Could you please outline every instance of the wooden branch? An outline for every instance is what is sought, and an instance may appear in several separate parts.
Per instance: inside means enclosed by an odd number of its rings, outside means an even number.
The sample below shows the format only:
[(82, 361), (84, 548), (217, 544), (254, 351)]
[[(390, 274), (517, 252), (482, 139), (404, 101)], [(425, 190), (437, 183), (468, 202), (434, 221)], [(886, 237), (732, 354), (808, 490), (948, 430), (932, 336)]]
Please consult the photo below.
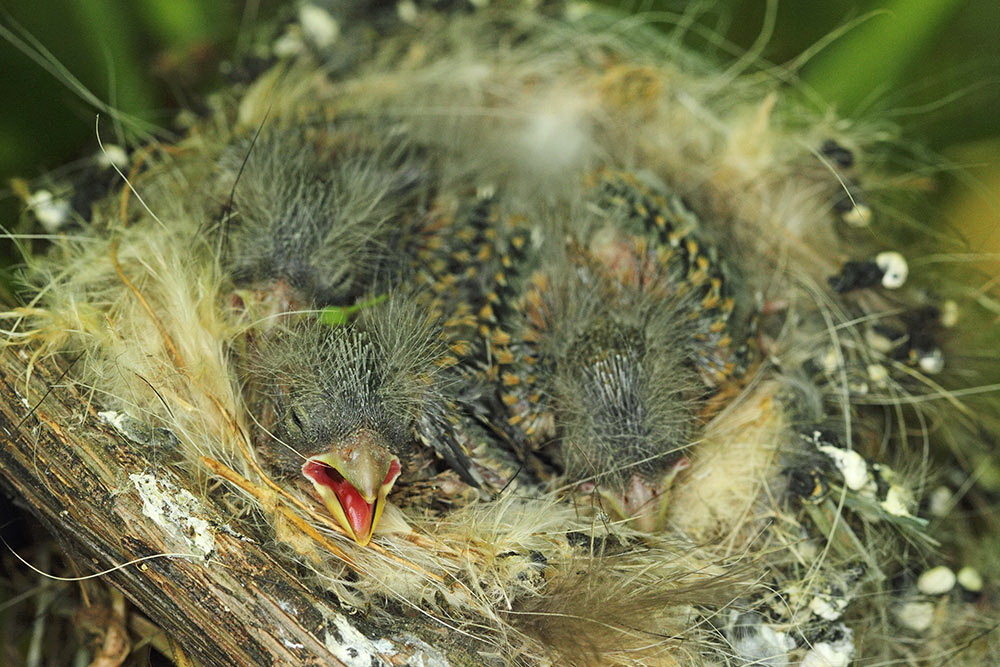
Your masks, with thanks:
[[(239, 530), (211, 499), (199, 498), (189, 483), (168, 467), (149, 460), (149, 449), (128, 440), (102, 421), (73, 384), (61, 378), (65, 368), (43, 363), (35, 366), (25, 397), (28, 351), (9, 348), (0, 353), (0, 483), (17, 495), (77, 559), (82, 574), (101, 571), (152, 554), (189, 553), (191, 557), (160, 557), (116, 569), (105, 576), (185, 650), (188, 659), (203, 665), (340, 664), (405, 664), (421, 659), (430, 664), (446, 664), (447, 651), (439, 651), (414, 635), (414, 623), (407, 621), (407, 634), (392, 629), (380, 637), (359, 629), (357, 618), (340, 612), (330, 594), (308, 590), (287, 565)], [(156, 507), (156, 498), (177, 507)]]

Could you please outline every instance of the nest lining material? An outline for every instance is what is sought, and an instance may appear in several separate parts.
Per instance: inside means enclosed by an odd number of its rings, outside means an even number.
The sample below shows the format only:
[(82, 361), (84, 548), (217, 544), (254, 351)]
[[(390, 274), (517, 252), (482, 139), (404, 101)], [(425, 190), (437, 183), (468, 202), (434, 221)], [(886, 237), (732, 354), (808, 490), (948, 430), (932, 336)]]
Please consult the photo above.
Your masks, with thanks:
[[(446, 18), (429, 13), (384, 37), (369, 60), (346, 69), (330, 56), (362, 47), (350, 39), (321, 45), (305, 40), (253, 83), (213, 97), (213, 113), (174, 145), (148, 144), (134, 153), (129, 187), (95, 204), (92, 221), (68, 230), (45, 254), (29, 257), (25, 275), (37, 293), (29, 305), (10, 314), (37, 358), (56, 353), (78, 359), (72, 376), (128, 437), (154, 426), (177, 448), (173, 464), (215, 496), (310, 572), (311, 583), (384, 624), (415, 610), (457, 631), (485, 657), (502, 660), (622, 664), (841, 664), (933, 655), (962, 645), (982, 627), (963, 600), (925, 594), (907, 579), (925, 563), (958, 562), (957, 537), (939, 534), (919, 504), (933, 482), (925, 442), (962, 441), (975, 421), (972, 411), (950, 390), (962, 369), (938, 383), (915, 346), (904, 357), (871, 344), (875, 326), (942, 302), (960, 290), (916, 274), (898, 291), (881, 284), (833, 291), (827, 281), (850, 259), (874, 258), (895, 224), (879, 215), (879, 203), (893, 201), (872, 129), (808, 113), (764, 76), (710, 68), (646, 25), (627, 30), (593, 14), (573, 21), (491, 10)], [(235, 162), (260, 127), (266, 128), (262, 145), (290, 130), (331, 136), (360, 121), (364, 140), (387, 152), (400, 133), (432, 155), (437, 189), (457, 196), (470, 185), (497, 191), (506, 211), (527, 220), (533, 238), (589, 232), (562, 226), (576, 211), (595, 172), (609, 168), (629, 172), (684, 197), (733, 268), (759, 315), (758, 358), (746, 375), (708, 398), (688, 466), (673, 482), (663, 531), (643, 533), (580, 500), (557, 476), (538, 485), (517, 477), (503, 492), (460, 494), (450, 510), (416, 504), (389, 507), (372, 544), (361, 548), (346, 537), (306, 486), (273, 480), (258, 459), (251, 434), (261, 426), (247, 403), (237, 359), (248, 331), (261, 325), (230, 305), (233, 281), (213, 228), (234, 201), (263, 211), (275, 201), (251, 201), (261, 192), (289, 193), (267, 179), (292, 179), (305, 162)], [(838, 206), (846, 182), (871, 197), (876, 235), (855, 228)], [(376, 196), (371, 169), (339, 171), (343, 191)], [(820, 149), (829, 138), (852, 148), (862, 166), (839, 167)], [(943, 610), (930, 629), (913, 620), (913, 605), (931, 601)], [(210, 554), (210, 537), (198, 531), (182, 540), (196, 553)], [(370, 214), (361, 201), (332, 198), (330, 205)], [(952, 406), (964, 423), (944, 423), (944, 406)], [(912, 545), (914, 561), (900, 561), (901, 545)], [(132, 481), (152, 494), (153, 478)]]

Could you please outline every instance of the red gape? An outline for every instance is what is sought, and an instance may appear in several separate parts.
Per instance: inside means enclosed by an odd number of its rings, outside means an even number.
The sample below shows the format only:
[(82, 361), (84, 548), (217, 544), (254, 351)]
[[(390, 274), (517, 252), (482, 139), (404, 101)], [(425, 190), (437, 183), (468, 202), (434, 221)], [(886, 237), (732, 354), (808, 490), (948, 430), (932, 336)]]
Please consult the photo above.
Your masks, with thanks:
[[(340, 472), (330, 466), (318, 461), (309, 460), (303, 468), (304, 474), (317, 483), (332, 488), (356, 536), (360, 537), (367, 534), (371, 530), (375, 504), (366, 502), (361, 495), (343, 476)], [(392, 460), (388, 473), (383, 481), (383, 486), (393, 480), (400, 472), (400, 465), (398, 461)]]

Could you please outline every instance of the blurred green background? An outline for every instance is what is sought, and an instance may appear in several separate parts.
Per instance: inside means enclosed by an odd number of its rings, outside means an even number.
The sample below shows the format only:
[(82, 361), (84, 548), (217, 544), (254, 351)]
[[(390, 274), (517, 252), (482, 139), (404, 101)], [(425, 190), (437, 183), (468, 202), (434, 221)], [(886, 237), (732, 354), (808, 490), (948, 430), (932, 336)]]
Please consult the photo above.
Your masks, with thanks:
[[(940, 163), (963, 167), (958, 175), (941, 179), (936, 194), (943, 225), (963, 230), (973, 248), (1000, 252), (1000, 78), (1000, 3), (996, 0), (843, 0), (766, 2), (762, 0), (721, 0), (698, 3), (657, 0), (633, 4), (634, 9), (697, 12), (700, 24), (723, 36), (739, 51), (762, 45), (762, 58), (774, 63), (787, 63), (829, 40), (801, 71), (804, 83), (836, 107), (842, 115), (885, 116), (903, 125), (905, 135), (943, 158)], [(168, 125), (177, 107), (195, 104), (201, 92), (219, 84), (218, 62), (245, 47), (246, 26), (274, 12), (279, 0), (4, 0), (0, 6), (0, 24), (19, 24), (95, 94), (128, 113), (160, 125)], [(11, 176), (28, 178), (97, 150), (93, 109), (55, 78), (7, 42), (0, 42), (0, 89), (6, 102), (0, 117), (0, 216), (8, 222), (21, 206), (6, 187)]]

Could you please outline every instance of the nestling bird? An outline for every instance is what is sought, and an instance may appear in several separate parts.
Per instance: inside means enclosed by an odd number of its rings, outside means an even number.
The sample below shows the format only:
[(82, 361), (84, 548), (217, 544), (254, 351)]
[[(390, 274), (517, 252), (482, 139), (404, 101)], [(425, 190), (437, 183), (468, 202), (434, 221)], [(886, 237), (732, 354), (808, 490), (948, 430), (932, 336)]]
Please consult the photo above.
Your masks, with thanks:
[(578, 212), (570, 242), (553, 249), (530, 279), (520, 305), (524, 314), (507, 316), (515, 341), (496, 357), (497, 365), (490, 371), (500, 387), (499, 400), (508, 410), (507, 424), (516, 438), (541, 449), (557, 443), (552, 454), (561, 464), (568, 479), (586, 490), (596, 490), (605, 508), (649, 531), (661, 526), (672, 478), (686, 463), (683, 453), (696, 440), (699, 407), (716, 386), (736, 376), (744, 362), (737, 342), (741, 326), (724, 265), (701, 242), (697, 220), (678, 198), (660, 194), (643, 185), (634, 175), (604, 172), (581, 194), (591, 200), (591, 208)]
[[(356, 127), (328, 127), (322, 132), (272, 132), (244, 150), (250, 152), (234, 192), (232, 229), (228, 230), (224, 257), (235, 288), (233, 302), (246, 312), (251, 326), (245, 337), (242, 362), (251, 406), (259, 423), (258, 447), (275, 470), (286, 478), (304, 474), (331, 513), (353, 539), (364, 546), (372, 537), (391, 489), (402, 473), (425, 468), (417, 463), (422, 445), (437, 453), (468, 485), (479, 486), (456, 425), (456, 375), (447, 370), (457, 362), (440, 323), (441, 299), (409, 293), (386, 296), (385, 290), (395, 290), (418, 259), (409, 253), (427, 221), (418, 204), (426, 191), (420, 163), (399, 137), (379, 137)], [(346, 313), (359, 311), (352, 322)]]
[(470, 484), (478, 485), (465, 452), (458, 442), (447, 411), (455, 400), (454, 382), (443, 363), (451, 354), (434, 319), (426, 315), (412, 302), (394, 298), (362, 310), (352, 323), (333, 327), (311, 318), (269, 332), (245, 360), (253, 389), (260, 394), (254, 401), (262, 427), (259, 443), (273, 467), (288, 478), (304, 474), (331, 513), (354, 540), (363, 545), (369, 541), (383, 511), (388, 494), (402, 472), (420, 471), (430, 464), (429, 451), (435, 451)]

